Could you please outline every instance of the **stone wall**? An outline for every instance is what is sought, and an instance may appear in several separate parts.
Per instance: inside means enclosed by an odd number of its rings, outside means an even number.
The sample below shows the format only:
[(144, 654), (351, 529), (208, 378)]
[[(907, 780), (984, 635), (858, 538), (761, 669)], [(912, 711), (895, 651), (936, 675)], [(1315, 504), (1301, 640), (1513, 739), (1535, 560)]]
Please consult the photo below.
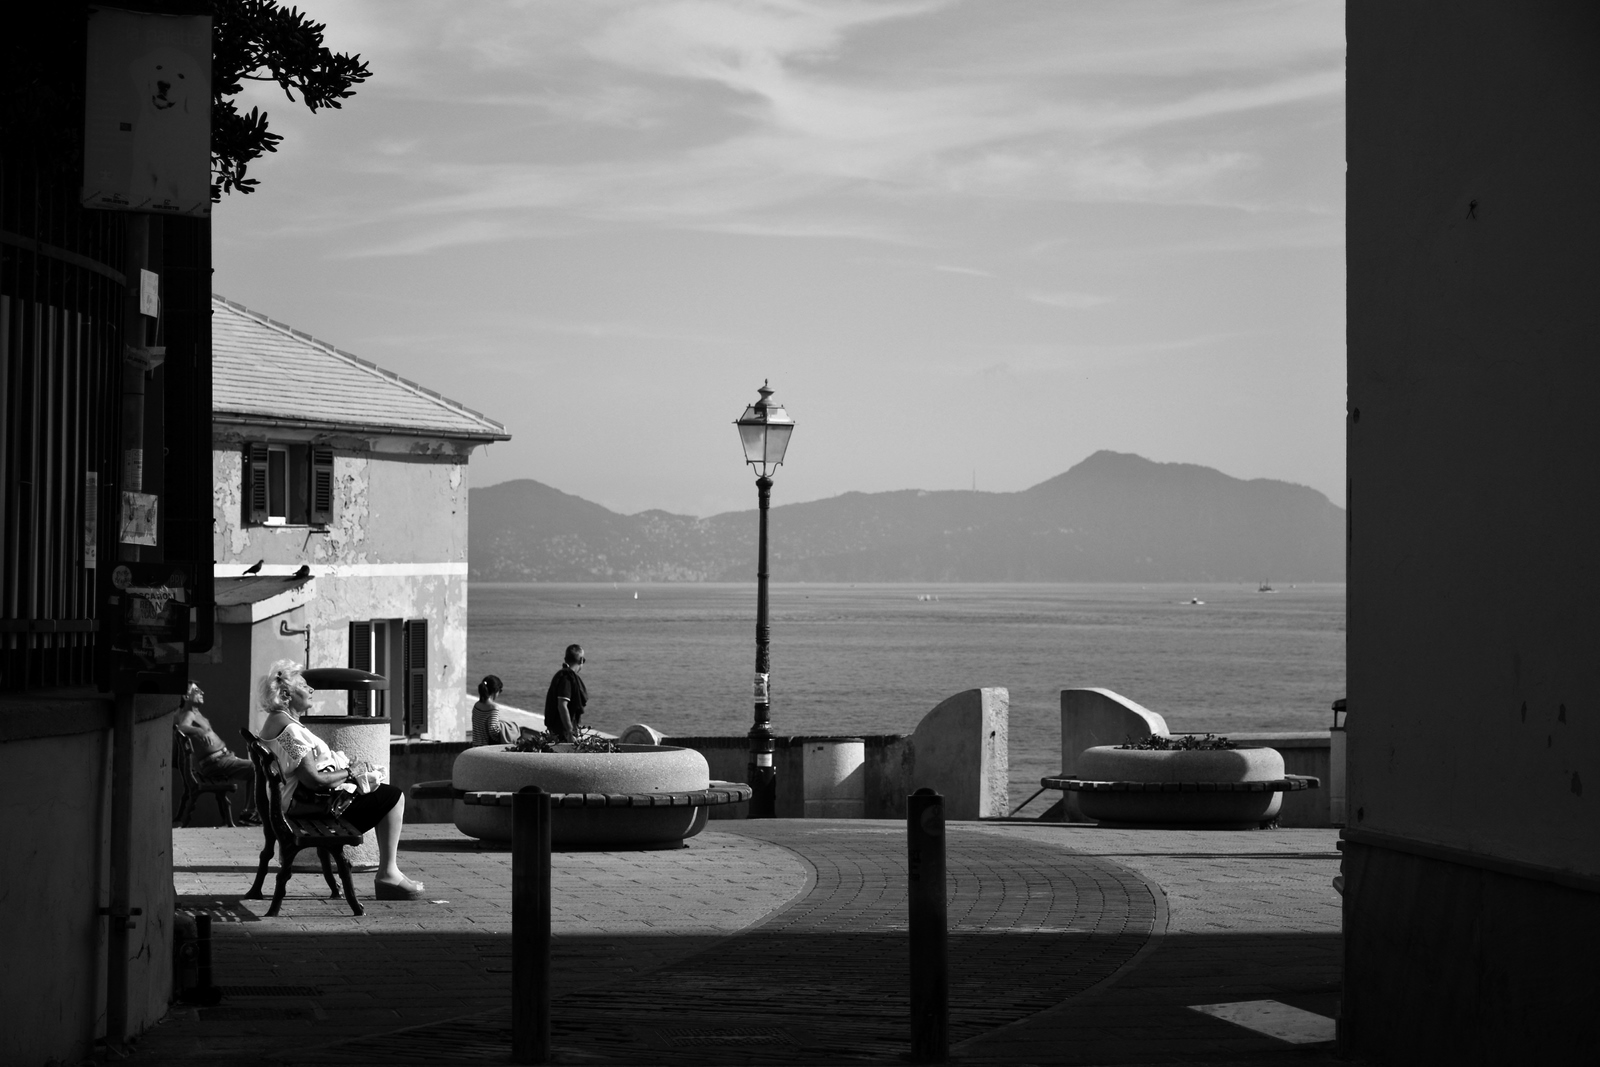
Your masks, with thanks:
[[(995, 817), (1007, 815), (1008, 701), (1005, 689), (974, 689), (951, 697), (930, 712), (911, 735), (863, 735), (863, 818), (904, 818), (907, 795), (925, 784), (946, 794), (948, 817), (966, 819)], [(391, 782), (403, 788), (417, 782), (449, 779), (455, 755), (471, 746), (466, 743), (395, 740), (391, 745)], [(777, 771), (776, 817), (804, 818), (806, 790), (804, 750), (805, 735), (774, 738), (774, 764)], [(748, 774), (749, 741), (747, 736), (663, 736), (662, 744), (694, 749), (707, 759), (711, 780), (745, 782)], [(408, 801), (408, 822), (453, 822), (449, 801)], [(715, 819), (748, 818), (748, 803), (713, 807), (709, 816)]]
[[(473, 745), (466, 741), (443, 742), (396, 739), (390, 742), (390, 782), (404, 791), (421, 782), (450, 781), (455, 757)], [(453, 802), (449, 800), (414, 800), (408, 794), (405, 820), (409, 823), (453, 823)]]
[(1319, 780), (1319, 788), (1284, 794), (1279, 815), (1279, 825), (1286, 828), (1309, 827), (1327, 827), (1333, 824), (1330, 814), (1330, 798), (1333, 794), (1337, 776), (1344, 777), (1344, 767), (1333, 767), (1330, 758), (1330, 736), (1327, 730), (1306, 732), (1229, 734), (1229, 739), (1241, 747), (1252, 748), (1273, 748), (1282, 755), (1286, 774), (1314, 776)]

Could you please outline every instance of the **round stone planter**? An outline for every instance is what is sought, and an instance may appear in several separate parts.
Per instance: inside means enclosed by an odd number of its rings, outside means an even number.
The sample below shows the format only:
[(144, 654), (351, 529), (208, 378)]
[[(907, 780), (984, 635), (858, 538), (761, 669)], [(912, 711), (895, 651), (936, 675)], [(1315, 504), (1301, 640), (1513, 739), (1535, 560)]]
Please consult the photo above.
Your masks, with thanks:
[(1079, 759), (1076, 775), (1079, 807), (1086, 817), (1108, 827), (1160, 826), (1223, 829), (1252, 829), (1274, 820), (1281, 806), (1285, 767), (1281, 754), (1272, 748), (1205, 750), (1144, 750), (1099, 746), (1084, 750)]
[[(695, 792), (710, 787), (709, 766), (700, 752), (679, 747), (624, 744), (618, 753), (559, 751), (552, 753), (519, 753), (497, 745), (468, 748), (457, 757), (452, 768), (452, 787), (463, 792), (514, 792), (533, 784), (550, 793), (610, 795)], [(703, 830), (708, 810), (705, 806), (629, 806), (561, 807), (552, 810), (552, 845), (556, 847), (631, 848), (670, 847)], [(512, 807), (480, 805), (454, 801), (454, 823), (463, 834), (488, 841), (509, 842), (513, 834)]]

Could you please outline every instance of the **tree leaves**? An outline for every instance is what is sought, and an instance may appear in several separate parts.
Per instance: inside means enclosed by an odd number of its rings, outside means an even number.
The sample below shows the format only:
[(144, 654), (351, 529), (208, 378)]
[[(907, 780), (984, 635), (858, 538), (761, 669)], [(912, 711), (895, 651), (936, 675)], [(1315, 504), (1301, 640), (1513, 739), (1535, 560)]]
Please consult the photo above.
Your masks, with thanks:
[(344, 99), (354, 95), (354, 87), (372, 76), (367, 64), (356, 54), (334, 53), (323, 45), (324, 23), (314, 22), (294, 7), (282, 8), (273, 0), (213, 0), (212, 200), (218, 202), (224, 192), (251, 193), (259, 182), (246, 176), (249, 163), (275, 150), (282, 137), (269, 131), (267, 113), (255, 107), (243, 114), (231, 98), (242, 92), (244, 81), (277, 82), (290, 102), (301, 102), (314, 113), (321, 108), (340, 108)]

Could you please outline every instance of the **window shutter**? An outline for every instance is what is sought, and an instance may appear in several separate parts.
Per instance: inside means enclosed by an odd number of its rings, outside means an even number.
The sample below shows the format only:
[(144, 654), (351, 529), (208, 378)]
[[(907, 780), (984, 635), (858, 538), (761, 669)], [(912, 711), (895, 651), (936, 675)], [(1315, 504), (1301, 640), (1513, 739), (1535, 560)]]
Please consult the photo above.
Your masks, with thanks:
[[(371, 622), (360, 622), (352, 621), (349, 625), (349, 667), (370, 672), (372, 668), (372, 636), (373, 628)], [(371, 694), (364, 690), (353, 690), (349, 692), (348, 713), (353, 716), (366, 716), (371, 714)]]
[(314, 525), (325, 525), (332, 522), (334, 488), (333, 449), (314, 446), (310, 448), (309, 522)]
[(405, 712), (407, 720), (407, 734), (419, 735), (427, 730), (427, 704), (428, 624), (427, 619), (415, 619), (406, 621), (404, 635), (405, 657), (404, 671), (405, 681)]
[(269, 457), (268, 446), (262, 442), (250, 442), (245, 446), (244, 467), (245, 482), (246, 522), (253, 524), (262, 524), (267, 521), (269, 505), (269, 480), (268, 473)]

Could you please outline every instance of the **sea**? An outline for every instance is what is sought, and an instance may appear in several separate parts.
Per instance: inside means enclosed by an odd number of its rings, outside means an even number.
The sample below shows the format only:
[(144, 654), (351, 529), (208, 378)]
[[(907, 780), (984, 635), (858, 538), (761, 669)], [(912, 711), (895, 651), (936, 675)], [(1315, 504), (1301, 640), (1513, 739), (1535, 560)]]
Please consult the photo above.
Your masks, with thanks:
[[(1060, 771), (1059, 691), (1067, 687), (1109, 688), (1162, 715), (1173, 733), (1238, 733), (1326, 729), (1332, 703), (1345, 694), (1345, 584), (1279, 585), (1266, 592), (1251, 584), (775, 584), (770, 589), (772, 726), (777, 735), (910, 733), (927, 712), (950, 695), (975, 687), (1005, 687), (1010, 697), (1010, 794), (1014, 808), (1038, 790), (1040, 777)], [(541, 711), (545, 687), (571, 642), (584, 645), (590, 702), (585, 724), (612, 732), (640, 722), (670, 735), (743, 735), (751, 728), (756, 599), (754, 584), (482, 583), (469, 586), (468, 674), (472, 684), (489, 672), (504, 679), (506, 704)], [(1024, 815), (1044, 809), (1048, 796), (1028, 805)]]

